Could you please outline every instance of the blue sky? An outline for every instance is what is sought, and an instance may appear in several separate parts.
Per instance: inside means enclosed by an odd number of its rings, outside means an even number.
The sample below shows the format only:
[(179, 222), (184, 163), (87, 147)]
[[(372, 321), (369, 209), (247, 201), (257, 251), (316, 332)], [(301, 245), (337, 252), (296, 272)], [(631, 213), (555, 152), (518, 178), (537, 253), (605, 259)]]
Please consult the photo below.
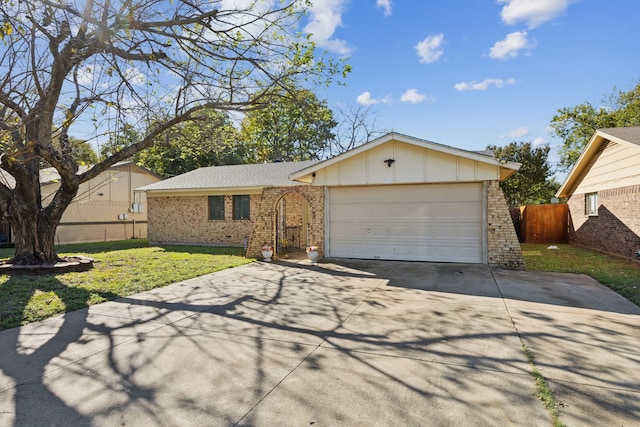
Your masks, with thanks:
[(571, 107), (589, 100), (596, 105), (615, 88), (628, 91), (640, 81), (640, 1), (631, 0), (315, 0), (305, 31), (312, 32), (317, 45), (337, 56), (348, 57), (353, 69), (344, 87), (334, 86), (316, 91), (319, 97), (327, 99), (330, 106), (345, 104), (370, 104), (375, 112), (377, 127), (465, 149), (482, 149), (490, 144), (505, 145), (513, 140), (552, 145), (551, 162), (558, 160), (555, 151), (560, 141), (548, 132), (550, 120), (560, 107)]

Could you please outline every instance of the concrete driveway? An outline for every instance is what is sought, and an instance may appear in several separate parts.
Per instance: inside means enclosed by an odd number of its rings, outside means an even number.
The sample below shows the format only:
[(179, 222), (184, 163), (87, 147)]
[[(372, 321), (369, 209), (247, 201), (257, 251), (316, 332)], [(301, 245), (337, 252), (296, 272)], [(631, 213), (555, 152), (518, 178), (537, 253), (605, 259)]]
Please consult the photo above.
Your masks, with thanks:
[(596, 425), (638, 426), (640, 418), (640, 309), (612, 291), (585, 276), (491, 270), (485, 266), (393, 262), (343, 261), (312, 266), (303, 262), (253, 263), (0, 333), (0, 425), (80, 425), (333, 426), (410, 426), (491, 425), (550, 426), (551, 416), (535, 396), (535, 385), (522, 343), (535, 354), (537, 367), (548, 381), (561, 405), (561, 421), (569, 426)]

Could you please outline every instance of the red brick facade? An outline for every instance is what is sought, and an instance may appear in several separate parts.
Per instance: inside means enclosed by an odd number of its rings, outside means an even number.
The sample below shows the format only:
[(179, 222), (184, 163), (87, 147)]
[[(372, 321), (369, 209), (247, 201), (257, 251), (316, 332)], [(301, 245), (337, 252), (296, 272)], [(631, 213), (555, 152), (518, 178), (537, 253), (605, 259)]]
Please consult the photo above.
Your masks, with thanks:
[(570, 243), (591, 248), (603, 252), (630, 258), (635, 258), (635, 251), (640, 249), (640, 184), (613, 189), (597, 191), (598, 203), (598, 215), (589, 216), (585, 212), (585, 194), (575, 194), (568, 200), (569, 210), (569, 239)]
[[(148, 223), (148, 238), (150, 242), (167, 243), (195, 243), (219, 246), (243, 247), (245, 239), (251, 235), (253, 224), (252, 220), (233, 220), (233, 199), (231, 194), (225, 197), (225, 220), (208, 220), (208, 196), (192, 196), (148, 197), (148, 215), (151, 219)], [(260, 199), (260, 194), (250, 195), (250, 217), (257, 215)]]

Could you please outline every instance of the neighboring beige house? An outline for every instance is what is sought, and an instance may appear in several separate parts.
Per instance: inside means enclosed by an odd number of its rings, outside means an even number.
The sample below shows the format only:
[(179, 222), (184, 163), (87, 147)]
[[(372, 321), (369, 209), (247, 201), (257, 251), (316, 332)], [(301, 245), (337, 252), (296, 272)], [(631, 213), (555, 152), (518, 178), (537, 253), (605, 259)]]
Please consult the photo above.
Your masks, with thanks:
[[(120, 240), (134, 238), (143, 238), (147, 236), (146, 198), (144, 193), (134, 193), (135, 188), (158, 182), (162, 179), (152, 172), (131, 162), (120, 162), (100, 174), (95, 178), (81, 185), (76, 196), (63, 215), (56, 233), (56, 244)], [(59, 186), (60, 177), (54, 167), (40, 170), (40, 175), (43, 203), (47, 203)], [(13, 238), (7, 222), (3, 221), (0, 227), (0, 232), (13, 242)], [(8, 174), (4, 173), (5, 180), (13, 180)], [(87, 170), (88, 166), (81, 166), (80, 173)]]
[(517, 171), (520, 164), (500, 161), (487, 153), (467, 151), (395, 133), (391, 133), (323, 162), (291, 162), (202, 168), (137, 190), (147, 194), (149, 209), (149, 240), (154, 242), (246, 246), (248, 256), (258, 257), (263, 244), (273, 244), (277, 254), (284, 249), (301, 249), (310, 244), (317, 245), (324, 257), (475, 263), (480, 263), (520, 269), (524, 264), (512, 221), (499, 183)]
[(601, 251), (630, 258), (640, 255), (640, 158), (640, 126), (632, 127), (601, 129), (595, 132), (581, 155), (558, 191), (557, 196), (568, 198), (569, 212), (569, 242)]

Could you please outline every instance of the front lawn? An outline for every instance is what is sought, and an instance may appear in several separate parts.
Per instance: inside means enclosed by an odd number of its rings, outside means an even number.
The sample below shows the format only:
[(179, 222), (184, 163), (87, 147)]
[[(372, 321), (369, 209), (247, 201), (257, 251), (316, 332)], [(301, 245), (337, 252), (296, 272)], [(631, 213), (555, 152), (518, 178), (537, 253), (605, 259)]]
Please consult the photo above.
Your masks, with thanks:
[[(152, 289), (220, 270), (246, 264), (254, 260), (243, 257), (243, 248), (229, 248), (190, 246), (149, 246), (146, 240), (127, 240), (127, 241), (66, 245), (57, 249), (60, 255), (85, 254), (95, 259), (94, 268), (89, 271), (59, 274), (22, 274), (0, 275), (0, 330), (11, 328), (47, 318), (58, 314), (75, 310), (106, 301)], [(0, 260), (5, 261), (13, 255), (13, 249), (0, 249)]]
[(528, 271), (543, 271), (586, 274), (606, 285), (634, 303), (640, 306), (640, 264), (605, 255), (597, 252), (564, 244), (556, 244), (557, 249), (548, 249), (549, 244), (521, 244), (523, 254)]

